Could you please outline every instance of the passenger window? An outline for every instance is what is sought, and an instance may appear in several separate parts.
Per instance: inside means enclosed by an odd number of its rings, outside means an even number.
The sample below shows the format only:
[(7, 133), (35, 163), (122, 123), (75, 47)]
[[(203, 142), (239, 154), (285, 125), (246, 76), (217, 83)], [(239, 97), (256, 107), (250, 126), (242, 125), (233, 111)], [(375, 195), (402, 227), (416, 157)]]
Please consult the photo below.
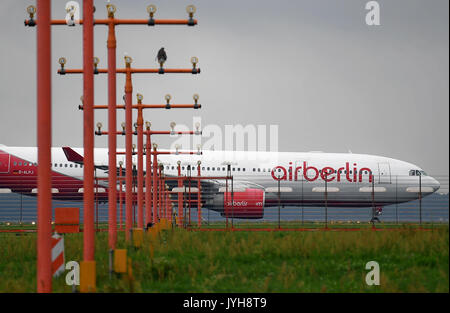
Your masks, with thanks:
[(70, 165), (71, 169), (73, 166), (71, 163)]
[(19, 162), (18, 165), (21, 166), (22, 166), (22, 162)]
[(260, 168), (258, 168), (258, 172), (262, 171), (260, 169)]
[(215, 171), (215, 167), (212, 167), (212, 171)]
[(208, 172), (210, 169), (210, 167), (207, 167)]
[(68, 164), (65, 164), (65, 167), (68, 167)]
[(243, 168), (242, 171), (245, 171), (245, 168)]

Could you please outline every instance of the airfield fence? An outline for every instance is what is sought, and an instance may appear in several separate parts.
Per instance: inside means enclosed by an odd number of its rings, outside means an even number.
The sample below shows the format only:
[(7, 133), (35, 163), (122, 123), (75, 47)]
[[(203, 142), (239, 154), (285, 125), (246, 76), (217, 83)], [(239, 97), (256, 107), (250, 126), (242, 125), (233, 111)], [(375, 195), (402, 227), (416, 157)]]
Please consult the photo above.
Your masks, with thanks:
[[(440, 189), (432, 194), (428, 194), (425, 182), (422, 187), (422, 198), (408, 201), (410, 196), (419, 197), (420, 190), (413, 189), (405, 193), (405, 186), (402, 182), (405, 177), (391, 177), (390, 182), (380, 183), (376, 178), (373, 184), (366, 181), (354, 185), (346, 184), (348, 188), (339, 188), (337, 184), (332, 182), (324, 184), (317, 188), (317, 183), (310, 182), (306, 180), (301, 180), (294, 182), (299, 186), (292, 188), (292, 182), (284, 181), (277, 182), (272, 180), (273, 185), (270, 190), (265, 192), (265, 206), (262, 218), (256, 219), (244, 219), (233, 217), (231, 211), (238, 208), (228, 208), (228, 219), (215, 210), (207, 209), (204, 202), (202, 210), (201, 226), (198, 225), (198, 212), (195, 201), (189, 206), (188, 201), (184, 201), (185, 225), (192, 229), (223, 229), (228, 226), (237, 229), (263, 228), (268, 229), (299, 229), (309, 227), (340, 227), (370, 224), (374, 214), (379, 220), (375, 225), (417, 224), (448, 224), (449, 208), (449, 175), (432, 175), (440, 183)], [(36, 189), (27, 194), (12, 192), (13, 185), (3, 177), (1, 182), (11, 188), (4, 188), (0, 186), (0, 225), (11, 224), (34, 224), (37, 219), (37, 206)], [(71, 183), (64, 183), (63, 188), (73, 191), (71, 197), (78, 192), (81, 201), (68, 201), (59, 190), (54, 190), (54, 197), (59, 195), (59, 199), (53, 200), (53, 208), (60, 207), (80, 207), (80, 223), (83, 223), (82, 198), (79, 188)], [(97, 187), (95, 210), (95, 216), (97, 224), (107, 223), (108, 219), (108, 204), (102, 201), (108, 196), (105, 190), (108, 186), (102, 185)], [(364, 194), (367, 201), (373, 201), (373, 206), (362, 208), (353, 208), (355, 190)], [(202, 200), (211, 203), (218, 194), (217, 188), (209, 187), (205, 183), (202, 187)], [(397, 199), (399, 203), (387, 205), (382, 204), (385, 199), (385, 193), (397, 190)], [(310, 206), (302, 203), (302, 199), (321, 199), (325, 197), (326, 191), (327, 205)], [(118, 225), (122, 216), (124, 225), (125, 211), (125, 192), (119, 193), (123, 196), (122, 205), (117, 204)], [(243, 186), (239, 179), (234, 178), (234, 193), (243, 191)], [(135, 221), (137, 216), (137, 204), (133, 203), (133, 215)], [(349, 203), (340, 207), (333, 207), (337, 202)], [(174, 212), (178, 211), (176, 207), (177, 201), (173, 200)], [(196, 197), (197, 192), (191, 192), (192, 200)], [(376, 210), (379, 206), (383, 206), (382, 213)], [(229, 181), (227, 188), (231, 193), (231, 185)], [(244, 188), (258, 188), (258, 186), (247, 186)], [(11, 182), (16, 179), (11, 175)], [(287, 201), (289, 206), (282, 204)], [(172, 197), (178, 197), (176, 192)], [(190, 198), (185, 193), (185, 199)], [(106, 184), (106, 180), (99, 183)], [(256, 201), (261, 199), (252, 199)]]

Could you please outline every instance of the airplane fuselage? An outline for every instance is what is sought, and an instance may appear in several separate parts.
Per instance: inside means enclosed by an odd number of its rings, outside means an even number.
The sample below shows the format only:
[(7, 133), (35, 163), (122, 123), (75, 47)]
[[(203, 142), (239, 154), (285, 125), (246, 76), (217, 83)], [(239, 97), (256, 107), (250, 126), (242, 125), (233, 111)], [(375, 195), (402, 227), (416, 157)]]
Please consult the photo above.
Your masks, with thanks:
[[(284, 206), (296, 206), (300, 205), (313, 206), (357, 207), (381, 206), (415, 200), (420, 196), (426, 196), (439, 189), (439, 183), (417, 166), (407, 162), (380, 156), (346, 153), (324, 153), (254, 152), (204, 151), (202, 155), (158, 155), (158, 161), (164, 165), (164, 175), (169, 176), (178, 176), (177, 162), (181, 161), (181, 173), (185, 176), (189, 165), (193, 176), (197, 176), (197, 161), (201, 161), (201, 176), (226, 176), (229, 164), (235, 191), (243, 193), (241, 197), (246, 204), (246, 190), (262, 190), (262, 199), (256, 199), (265, 207), (274, 206), (280, 204)], [(0, 146), (0, 189), (27, 194), (37, 194), (37, 148), (29, 147), (12, 147)], [(61, 148), (52, 148), (53, 198), (63, 200), (83, 200), (83, 166), (69, 161)], [(99, 169), (108, 165), (108, 150), (104, 148), (95, 148), (95, 162), (97, 167), (95, 175), (99, 179), (96, 183), (96, 193), (100, 201), (107, 201), (107, 181), (100, 179), (108, 176), (108, 169)], [(224, 199), (216, 196), (224, 192), (219, 190), (226, 185), (224, 180), (206, 180), (212, 187), (207, 189), (210, 195), (204, 197), (204, 207), (220, 210), (220, 204)], [(117, 168), (121, 160), (125, 165), (125, 155), (117, 155)], [(83, 149), (73, 148), (78, 154), (83, 155)], [(137, 156), (133, 155), (133, 163), (137, 165)]]

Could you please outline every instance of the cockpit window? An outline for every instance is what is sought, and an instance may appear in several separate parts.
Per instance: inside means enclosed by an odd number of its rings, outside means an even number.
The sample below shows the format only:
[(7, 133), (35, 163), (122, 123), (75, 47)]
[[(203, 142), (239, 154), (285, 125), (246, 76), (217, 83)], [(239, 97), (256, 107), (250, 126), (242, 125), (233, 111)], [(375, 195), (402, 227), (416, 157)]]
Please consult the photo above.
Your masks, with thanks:
[(410, 170), (409, 172), (409, 176), (427, 176), (426, 172), (422, 170)]

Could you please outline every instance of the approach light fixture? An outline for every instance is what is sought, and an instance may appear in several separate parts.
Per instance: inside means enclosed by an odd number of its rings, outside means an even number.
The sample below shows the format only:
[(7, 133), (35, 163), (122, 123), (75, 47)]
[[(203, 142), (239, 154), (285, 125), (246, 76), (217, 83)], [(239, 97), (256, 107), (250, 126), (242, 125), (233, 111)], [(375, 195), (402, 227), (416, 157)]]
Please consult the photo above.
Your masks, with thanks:
[(29, 15), (31, 19), (33, 18), (36, 12), (36, 7), (33, 5), (29, 5), (26, 9), (26, 10)]
[(138, 103), (138, 104), (142, 104), (143, 96), (142, 94), (138, 93), (136, 95)]
[(171, 96), (170, 94), (166, 94), (165, 96), (166, 104), (166, 109), (170, 109), (171, 108), (170, 105)]
[(71, 5), (66, 8), (66, 12), (69, 14), (70, 18), (71, 19), (67, 21), (67, 25), (70, 26), (75, 26), (74, 15), (74, 13), (76, 9), (74, 5)]
[(176, 125), (176, 123), (174, 122), (172, 122), (170, 123), (171, 133), (169, 134), (174, 135), (175, 135), (175, 130), (174, 129)]
[(194, 21), (193, 17), (195, 12), (196, 12), (196, 7), (193, 5), (189, 5), (186, 7), (186, 11), (189, 15), (188, 26), (194, 26)]
[(36, 24), (35, 20), (33, 19), (36, 12), (36, 7), (32, 5), (29, 5), (26, 10), (29, 15), (29, 20), (27, 21), (26, 19), (24, 22), (25, 26), (27, 26), (34, 27)]
[(150, 130), (151, 124), (151, 122), (147, 121), (146, 120), (145, 125), (147, 130)]
[(150, 17), (153, 17), (154, 13), (156, 13), (157, 9), (155, 5), (151, 4), (149, 5), (148, 5), (146, 9), (147, 9), (147, 13), (148, 12)]
[(124, 122), (121, 123), (122, 130), (122, 134), (125, 135), (126, 131), (126, 123)]
[(129, 67), (131, 64), (133, 60), (131, 57), (126, 54), (125, 53), (124, 59), (127, 67)]
[(200, 127), (200, 125), (201, 127), (200, 122), (196, 122), (195, 124), (196, 132), (195, 130), (195, 135), (201, 135)]
[(198, 109), (199, 105), (198, 104), (199, 96), (198, 94), (194, 94), (193, 96), (194, 102), (194, 109)]
[(156, 13), (157, 9), (155, 5), (151, 4), (152, 5), (148, 5), (147, 8), (146, 8), (149, 15), (148, 25), (150, 26), (154, 26), (155, 25), (154, 14)]
[(202, 148), (201, 144), (198, 144), (197, 147), (197, 154), (200, 155), (201, 155), (201, 146)]
[(181, 145), (180, 144), (176, 144), (175, 147), (176, 151), (175, 154), (178, 155), (179, 154), (179, 150), (181, 147)]
[(108, 14), (108, 17), (114, 18), (114, 15), (116, 11), (116, 6), (113, 4), (107, 4), (106, 6)]
[(67, 62), (66, 58), (64, 57), (60, 57), (58, 60), (59, 63), (61, 67), (60, 72), (61, 75), (64, 75), (65, 74), (65, 70), (64, 67)]
[(101, 135), (101, 132), (102, 124), (103, 123), (99, 122), (96, 124), (98, 131), (94, 132), (97, 134), (95, 135)]
[(94, 63), (94, 74), (98, 74), (98, 65), (100, 61), (101, 60), (97, 57), (94, 57), (93, 61)]
[(196, 65), (197, 65), (199, 60), (198, 59), (198, 58), (194, 56), (195, 57), (191, 57), (191, 60), (190, 60), (192, 64), (194, 69), (196, 69)]

